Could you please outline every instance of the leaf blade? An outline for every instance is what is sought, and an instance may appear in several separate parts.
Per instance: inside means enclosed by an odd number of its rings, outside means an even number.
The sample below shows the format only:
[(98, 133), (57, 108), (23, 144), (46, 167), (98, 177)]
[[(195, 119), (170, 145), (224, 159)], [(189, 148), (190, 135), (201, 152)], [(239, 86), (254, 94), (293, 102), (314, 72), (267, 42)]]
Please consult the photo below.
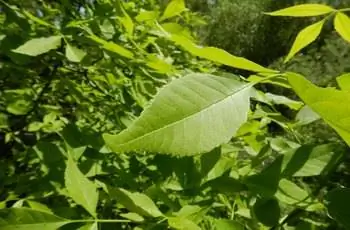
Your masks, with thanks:
[(342, 38), (348, 42), (350, 42), (350, 26), (349, 28), (350, 23), (350, 19), (346, 14), (339, 12), (338, 11), (334, 19), (334, 25), (335, 29)]
[(267, 15), (274, 16), (281, 16), (300, 17), (304, 17), (317, 16), (326, 14), (330, 13), (334, 11), (334, 9), (326, 5), (318, 4), (300, 4), (302, 5), (298, 5), (286, 8), (272, 12), (266, 13)]
[(61, 36), (50, 36), (52, 37), (47, 37), (35, 38), (28, 41), (22, 45), (11, 51), (18, 53), (30, 56), (37, 56), (45, 53), (51, 50), (56, 49), (61, 45)]

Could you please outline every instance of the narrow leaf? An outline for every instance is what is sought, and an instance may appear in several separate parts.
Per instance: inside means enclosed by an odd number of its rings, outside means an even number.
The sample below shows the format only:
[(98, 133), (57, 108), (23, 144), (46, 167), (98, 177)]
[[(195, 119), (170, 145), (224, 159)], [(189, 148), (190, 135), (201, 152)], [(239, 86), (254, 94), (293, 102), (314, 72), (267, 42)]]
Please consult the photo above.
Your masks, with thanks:
[(169, 153), (180, 156), (197, 154), (210, 151), (221, 144), (230, 140), (235, 134), (241, 125), (246, 121), (249, 108), (250, 85), (241, 82), (235, 79), (231, 79), (207, 74), (191, 74), (175, 80), (165, 87), (158, 93), (153, 102), (132, 125), (117, 135), (104, 135), (105, 142), (114, 152), (145, 151), (163, 153)]
[(96, 209), (98, 201), (98, 193), (96, 185), (85, 177), (78, 168), (76, 164), (70, 155), (67, 162), (67, 167), (65, 173), (65, 185), (71, 198), (78, 204), (84, 207), (92, 216), (96, 217)]
[(275, 71), (264, 67), (260, 65), (241, 57), (234, 56), (224, 50), (218, 48), (212, 47), (202, 47), (197, 45), (187, 38), (183, 36), (179, 35), (173, 34), (170, 39), (187, 51), (196, 56), (222, 64), (236, 68), (250, 71), (255, 72), (275, 72)]
[(347, 74), (344, 74), (336, 78), (338, 84), (341, 89), (346, 91), (350, 91), (350, 73), (345, 73)]
[(69, 220), (59, 217), (52, 214), (40, 211), (27, 208), (11, 208), (9, 209), (0, 209), (0, 229), (3, 230), (48, 230), (57, 229), (62, 226), (71, 222)]
[(279, 10), (273, 12), (267, 13), (266, 14), (273, 16), (282, 16), (301, 17), (318, 16), (330, 13), (334, 11), (334, 9), (326, 5), (318, 4), (300, 4), (302, 5), (298, 5)]
[(185, 218), (177, 217), (171, 217), (169, 218), (168, 219), (168, 223), (171, 228), (179, 230), (201, 230), (201, 229), (197, 224), (192, 221)]
[(243, 225), (242, 225), (238, 222), (233, 220), (225, 219), (216, 219), (213, 224), (214, 230), (223, 230), (221, 229), (230, 230), (243, 230), (245, 229)]
[(52, 37), (47, 37), (35, 38), (28, 41), (24, 44), (12, 51), (14, 52), (23, 54), (31, 56), (37, 56), (45, 53), (51, 50), (56, 49), (61, 45), (61, 36), (50, 36)]
[(178, 15), (184, 11), (186, 10), (185, 3), (185, 1), (183, 0), (171, 0), (167, 7), (166, 8), (160, 20), (164, 20)]
[(350, 42), (350, 19), (346, 14), (339, 12), (338, 12), (335, 17), (334, 20), (334, 25), (335, 29), (343, 39), (349, 42)]
[(350, 100), (350, 92), (342, 91), (331, 88), (321, 88), (314, 85), (302, 76), (298, 74), (294, 73), (287, 73), (288, 78), (289, 82), (294, 90), (297, 94), (312, 110), (320, 115), (330, 126), (336, 130), (339, 135), (343, 138), (348, 145), (350, 145), (350, 106), (349, 108)]
[(82, 50), (69, 44), (68, 45), (67, 43), (65, 52), (67, 59), (73, 62), (80, 62), (86, 55), (86, 53)]
[(308, 26), (299, 32), (293, 44), (291, 49), (284, 62), (288, 62), (296, 53), (310, 44), (317, 39), (317, 38), (321, 32), (323, 26), (326, 20), (322, 20), (318, 22)]

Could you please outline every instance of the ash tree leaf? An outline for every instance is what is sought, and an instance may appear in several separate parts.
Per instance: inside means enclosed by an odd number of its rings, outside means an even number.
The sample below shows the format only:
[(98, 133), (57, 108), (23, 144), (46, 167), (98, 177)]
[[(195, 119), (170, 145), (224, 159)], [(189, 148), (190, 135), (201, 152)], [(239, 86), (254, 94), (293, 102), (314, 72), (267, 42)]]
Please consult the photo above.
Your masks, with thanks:
[(281, 212), (278, 201), (276, 199), (272, 198), (268, 199), (262, 198), (263, 199), (258, 199), (254, 205), (253, 208), (254, 213), (257, 219), (263, 224), (270, 227), (274, 226), (279, 223), (278, 222), (280, 218), (281, 214)]
[(350, 93), (346, 91), (342, 91), (331, 88), (323, 88), (315, 86), (301, 75), (294, 73), (287, 73), (288, 80), (290, 84), (296, 93), (312, 110), (320, 115), (344, 140), (350, 146), (350, 106), (349, 108), (350, 100)]
[(67, 166), (65, 172), (65, 185), (69, 195), (76, 203), (82, 206), (94, 217), (96, 217), (96, 209), (98, 201), (98, 195), (97, 186), (92, 182), (86, 178), (78, 168), (71, 156), (68, 157)]
[(242, 225), (238, 222), (233, 220), (223, 219), (216, 219), (213, 224), (213, 229), (216, 230), (223, 230), (221, 229), (230, 230), (243, 230), (245, 229), (243, 225)]
[(291, 205), (303, 205), (308, 204), (304, 202), (310, 202), (310, 197), (308, 200), (309, 195), (307, 191), (299, 187), (298, 185), (291, 181), (286, 179), (281, 179), (279, 183), (279, 187), (277, 192), (275, 196), (281, 202)]
[(0, 209), (0, 229), (3, 230), (48, 230), (57, 229), (71, 222), (70, 220), (62, 218), (52, 214), (40, 211), (27, 208), (11, 208), (7, 209)]
[(162, 20), (161, 21), (166, 19), (171, 18), (178, 15), (184, 11), (186, 10), (185, 3), (185, 1), (183, 0), (171, 0), (169, 4), (167, 6), (160, 20)]
[(281, 16), (300, 17), (304, 17), (317, 16), (327, 14), (332, 12), (336, 10), (326, 5), (318, 4), (301, 4), (299, 5), (298, 5), (286, 8), (272, 12), (266, 13), (267, 14), (273, 16)]
[(325, 19), (320, 21), (306, 27), (299, 32), (293, 44), (291, 49), (286, 58), (284, 62), (288, 62), (294, 55), (307, 46), (316, 40), (320, 33), (325, 22)]
[(86, 56), (86, 52), (76, 47), (69, 44), (66, 45), (65, 54), (66, 56), (69, 61), (75, 62), (79, 62)]
[(346, 14), (339, 12), (338, 11), (334, 19), (334, 25), (335, 29), (342, 38), (347, 41), (350, 42), (350, 19)]
[(179, 230), (201, 230), (201, 229), (197, 224), (190, 220), (186, 218), (180, 217), (171, 217), (169, 218), (168, 219), (168, 223), (171, 228)]
[(161, 212), (152, 200), (146, 195), (141, 193), (135, 192), (131, 192), (121, 188), (109, 188), (108, 191), (110, 196), (111, 196), (116, 199), (126, 208), (130, 211), (138, 214), (142, 216), (157, 217), (163, 216), (162, 212)]
[(243, 83), (233, 78), (227, 78), (206, 74), (191, 74), (173, 81), (159, 92), (150, 106), (144, 110), (140, 117), (131, 125), (127, 129), (116, 135), (104, 134), (104, 139), (107, 145), (115, 152), (146, 151), (180, 156), (191, 155), (207, 152), (224, 143), (229, 141), (235, 134), (241, 125), (246, 122), (249, 108), (249, 101), (251, 85)]
[(336, 80), (338, 84), (341, 89), (341, 90), (350, 91), (350, 73), (345, 73), (347, 74), (344, 74), (336, 78)]
[(350, 212), (350, 189), (348, 188), (338, 188), (328, 193), (326, 198), (328, 202), (327, 206), (329, 214), (332, 217), (341, 224), (346, 228), (344, 229), (350, 229), (350, 218), (349, 220)]
[(24, 44), (13, 50), (13, 52), (31, 56), (36, 56), (49, 52), (50, 50), (57, 49), (61, 44), (61, 40), (62, 40), (61, 36), (50, 36), (52, 37), (47, 37), (35, 38), (28, 41)]

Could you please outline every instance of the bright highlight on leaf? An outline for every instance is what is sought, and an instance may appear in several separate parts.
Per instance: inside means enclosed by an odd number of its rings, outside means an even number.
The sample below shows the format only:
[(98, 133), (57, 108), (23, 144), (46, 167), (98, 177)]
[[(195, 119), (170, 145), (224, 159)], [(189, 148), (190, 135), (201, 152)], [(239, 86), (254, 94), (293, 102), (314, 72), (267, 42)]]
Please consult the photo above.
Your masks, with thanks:
[(37, 56), (46, 53), (51, 50), (56, 49), (61, 45), (61, 40), (62, 40), (61, 36), (50, 36), (52, 37), (47, 37), (35, 38), (28, 41), (24, 44), (12, 51), (14, 52), (26, 55), (33, 56)]
[(297, 94), (312, 110), (320, 115), (330, 126), (336, 130), (338, 134), (342, 137), (347, 144), (350, 145), (350, 92), (342, 91), (331, 88), (321, 88), (314, 85), (302, 76), (298, 74), (294, 73), (287, 73), (288, 79), (292, 87)]
[(162, 20), (161, 21), (166, 19), (171, 18), (178, 15), (184, 11), (186, 10), (185, 3), (185, 1), (183, 0), (172, 0), (168, 5), (165, 10), (160, 20)]
[(300, 17), (304, 17), (317, 16), (327, 14), (332, 12), (336, 9), (334, 9), (326, 5), (318, 4), (303, 4), (295, 6), (294, 6), (279, 10), (273, 12), (265, 13), (272, 16), (283, 16)]
[(235, 134), (241, 125), (246, 121), (249, 108), (250, 86), (252, 85), (243, 83), (235, 79), (221, 77), (205, 74), (191, 74), (182, 78), (175, 80), (165, 87), (158, 93), (153, 102), (129, 128), (116, 135), (104, 134), (105, 143), (115, 152), (146, 151), (177, 155), (177, 156), (192, 155), (209, 151), (223, 143), (229, 141)]
[(347, 41), (350, 42), (350, 19), (346, 14), (339, 12), (338, 12), (335, 17), (334, 20), (334, 25), (335, 29), (342, 38)]
[(295, 40), (291, 49), (284, 62), (288, 62), (295, 54), (316, 40), (320, 33), (325, 22), (325, 20), (322, 20), (309, 26), (300, 31)]

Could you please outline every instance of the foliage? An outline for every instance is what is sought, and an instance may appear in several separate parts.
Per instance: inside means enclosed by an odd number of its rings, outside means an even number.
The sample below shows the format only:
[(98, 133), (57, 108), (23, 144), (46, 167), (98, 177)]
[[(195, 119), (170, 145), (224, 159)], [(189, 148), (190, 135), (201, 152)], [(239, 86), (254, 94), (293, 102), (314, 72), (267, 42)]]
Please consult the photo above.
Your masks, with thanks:
[[(242, 57), (233, 55), (219, 48), (199, 46), (192, 29), (202, 18), (190, 11), (182, 0), (172, 0), (163, 6), (155, 1), (123, 1), (115, 0), (93, 1), (62, 1), (63, 3), (36, 1), (25, 2), (12, 0), (8, 2), (1, 1), (1, 30), (0, 119), (1, 140), (0, 177), (0, 229), (266, 229), (349, 229), (348, 183), (342, 178), (332, 182), (331, 178), (339, 172), (347, 173), (350, 167), (345, 162), (348, 147), (333, 141), (324, 144), (305, 143), (296, 131), (299, 127), (323, 118), (349, 146), (350, 137), (348, 100), (350, 96), (346, 73), (338, 78), (339, 89), (314, 86), (300, 74), (268, 68)], [(269, 13), (270, 15), (309, 16), (322, 15), (322, 22), (316, 30), (302, 30), (296, 38), (287, 59), (290, 60), (319, 36), (320, 27), (327, 23), (334, 23), (336, 32), (347, 42), (349, 32), (344, 23), (348, 20), (347, 9), (337, 10), (333, 7), (314, 4), (303, 5)], [(262, 83), (294, 91), (302, 101), (259, 90)], [(220, 65), (250, 72), (251, 76), (241, 76), (220, 71)], [(281, 105), (294, 112), (292, 117), (282, 114)], [(279, 126), (283, 133), (271, 132), (271, 125)]]

